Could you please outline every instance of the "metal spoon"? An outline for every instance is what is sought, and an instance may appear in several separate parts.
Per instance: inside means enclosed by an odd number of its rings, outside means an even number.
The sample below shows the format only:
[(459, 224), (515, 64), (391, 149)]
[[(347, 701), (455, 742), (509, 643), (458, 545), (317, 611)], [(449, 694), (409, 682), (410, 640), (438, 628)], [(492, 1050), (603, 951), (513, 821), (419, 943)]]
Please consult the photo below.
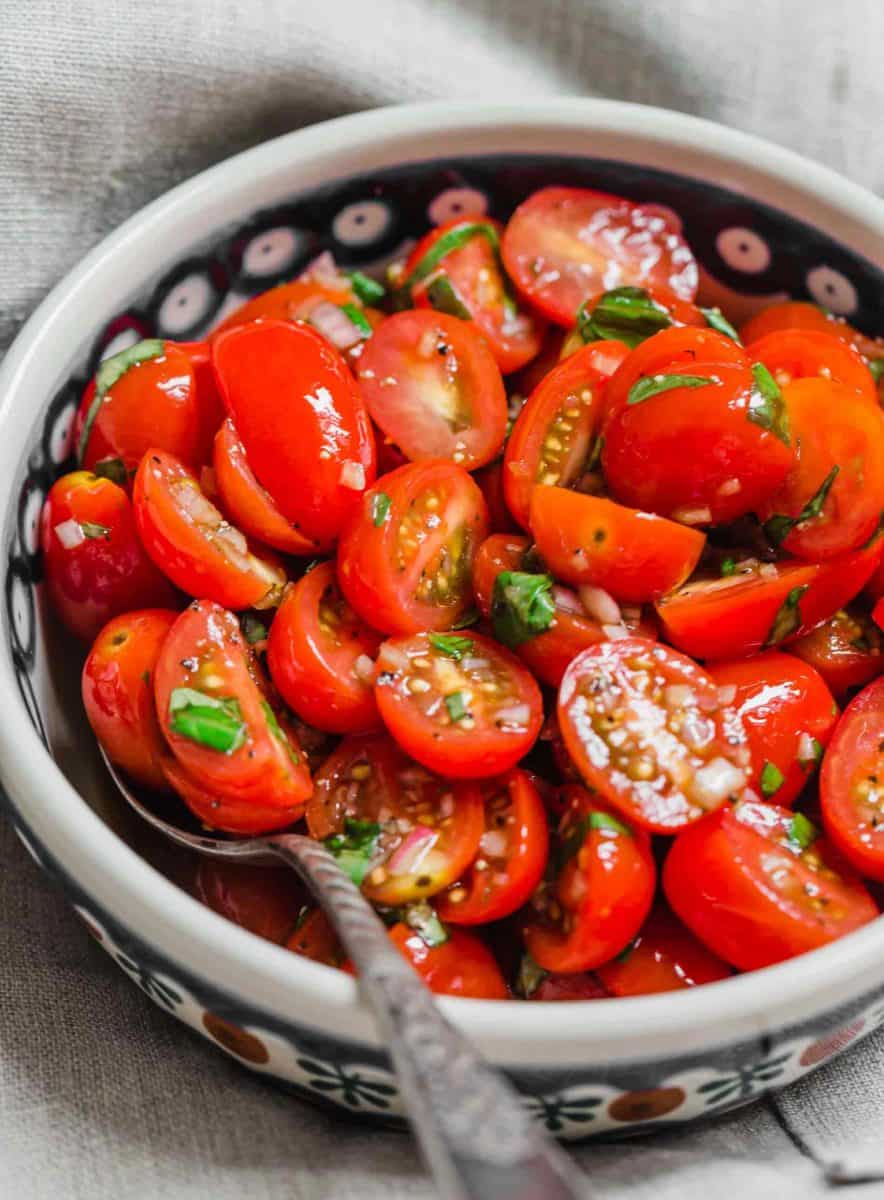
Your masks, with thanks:
[(150, 825), (172, 841), (204, 855), (227, 860), (260, 861), (276, 856), (292, 866), (314, 893), (358, 971), (360, 986), (388, 1046), (410, 1122), (442, 1200), (576, 1200), (589, 1197), (588, 1185), (567, 1156), (527, 1114), (515, 1089), (482, 1059), (472, 1045), (439, 1011), (429, 990), (391, 942), (382, 923), (360, 891), (321, 844), (305, 836), (286, 833), (231, 841), (190, 833), (158, 817), (136, 797), (102, 750), (109, 773), (128, 804)]

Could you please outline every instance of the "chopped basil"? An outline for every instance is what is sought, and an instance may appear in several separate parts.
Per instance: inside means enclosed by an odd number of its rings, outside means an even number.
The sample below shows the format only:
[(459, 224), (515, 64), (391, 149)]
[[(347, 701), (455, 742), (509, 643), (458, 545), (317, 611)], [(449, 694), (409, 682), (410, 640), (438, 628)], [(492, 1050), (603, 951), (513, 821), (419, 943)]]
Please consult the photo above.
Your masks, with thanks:
[(344, 821), (344, 833), (334, 834), (324, 839), (323, 844), (336, 860), (338, 865), (356, 886), (360, 886), (370, 870), (372, 860), (375, 854), (380, 834), (380, 824), (348, 817)]
[(402, 920), (421, 937), (427, 946), (432, 948), (443, 944), (449, 940), (449, 935), (447, 930), (434, 909), (427, 901), (421, 901), (409, 905), (402, 911)]
[(836, 464), (832, 468), (816, 492), (802, 509), (797, 518), (776, 514), (764, 522), (763, 528), (766, 535), (774, 545), (779, 545), (797, 525), (810, 520), (820, 515), (831, 488), (841, 468)]
[(99, 461), (93, 468), (93, 473), (100, 477), (108, 479), (120, 486), (125, 487), (129, 479), (129, 474), (122, 459), (118, 458), (109, 458)]
[(766, 761), (763, 767), (760, 778), (760, 785), (762, 794), (765, 798), (769, 798), (777, 792), (784, 782), (784, 775), (774, 763)]
[(453, 227), (435, 241), (404, 282), (400, 285), (399, 292), (408, 294), (416, 283), (420, 282), (432, 273), (445, 256), (463, 246), (477, 235), (485, 236), (495, 253), (499, 253), (499, 240), (496, 230), (489, 222), (479, 221), (466, 221), (462, 224)]
[(453, 285), (446, 275), (440, 273), (427, 285), (426, 294), (432, 308), (437, 311), (466, 320), (471, 320), (471, 313), (461, 299)]
[(720, 575), (723, 577), (729, 577), (736, 573), (738, 564), (733, 557), (728, 556), (721, 561), (720, 568)]
[(341, 311), (346, 315), (359, 332), (361, 338), (365, 339), (371, 336), (373, 331), (372, 327), (361, 309), (354, 304), (347, 303), (340, 306)]
[(594, 810), (589, 815), (589, 829), (603, 829), (616, 832), (632, 838), (632, 833), (628, 826), (613, 816), (605, 812)]
[(444, 655), (458, 661), (471, 652), (474, 646), (473, 640), (468, 637), (445, 634), (429, 633), (429, 641), (433, 648)]
[(246, 612), (240, 616), (240, 626), (244, 636), (248, 644), (254, 645), (267, 639), (268, 633), (267, 628), (263, 622), (251, 613)]
[(607, 291), (596, 301), (590, 311), (583, 304), (577, 313), (577, 326), (584, 343), (600, 340), (617, 340), (633, 348), (658, 332), (672, 326), (671, 317), (664, 307), (655, 302), (645, 290), (637, 287), (625, 286)]
[(238, 701), (232, 697), (217, 697), (189, 688), (176, 688), (171, 693), (169, 703), (170, 726), (173, 732), (220, 752), (231, 754), (242, 746), (247, 737), (247, 726), (243, 719)]
[(710, 308), (699, 308), (709, 327), (722, 334), (730, 338), (739, 344), (742, 344), (739, 335), (733, 325), (725, 318), (720, 309), (716, 307)]
[(137, 343), (106, 359), (100, 365), (95, 376), (95, 394), (85, 418), (77, 447), (77, 459), (82, 462), (94, 422), (107, 393), (123, 376), (131, 367), (158, 357), (164, 353), (164, 342), (160, 339), (147, 339)]
[(465, 718), (468, 714), (468, 710), (465, 702), (463, 693), (459, 690), (449, 694), (444, 697), (444, 702), (450, 718), (452, 722), (457, 722)]
[(871, 373), (876, 384), (880, 383), (884, 375), (884, 357), (869, 360), (868, 366)]
[(386, 294), (386, 289), (382, 284), (357, 270), (353, 270), (346, 273), (350, 281), (353, 292), (363, 304), (371, 306), (376, 305), (382, 301)]
[(522, 957), (515, 985), (515, 989), (518, 995), (527, 1000), (529, 999), (548, 976), (548, 972), (541, 968), (526, 951)]
[(771, 432), (787, 445), (791, 444), (790, 439), (788, 417), (781, 390), (768, 369), (762, 362), (756, 362), (752, 367), (755, 388), (750, 398), (747, 416), (750, 421)]
[(787, 837), (790, 848), (800, 853), (808, 849), (819, 836), (818, 831), (812, 822), (799, 811), (793, 814), (787, 824)]
[(373, 495), (371, 509), (372, 520), (375, 527), (381, 527), (387, 518), (391, 505), (391, 499), (389, 495), (383, 492), (378, 492)]
[(604, 447), (605, 441), (604, 437), (600, 435), (595, 439), (585, 466), (585, 472), (593, 471), (600, 461)]
[(805, 584), (791, 589), (777, 613), (775, 617), (765, 643), (765, 648), (776, 645), (800, 628), (802, 620), (800, 610), (800, 601), (809, 585)]
[(470, 627), (476, 624), (479, 620), (481, 616), (480, 612), (475, 608), (470, 608), (450, 627), (454, 630), (458, 630)]
[(821, 742), (816, 737), (811, 737), (811, 755), (799, 760), (800, 766), (805, 770), (810, 771), (820, 762), (823, 756), (823, 747)]
[(696, 388), (709, 385), (712, 381), (709, 377), (702, 376), (675, 374), (654, 374), (656, 375), (642, 377), (630, 388), (627, 399), (627, 405), (634, 405), (645, 401), (661, 393), (681, 387)]
[(530, 574), (526, 572), (502, 571), (496, 577), (492, 596), (491, 617), (494, 633), (498, 641), (510, 648), (514, 648), (546, 631), (552, 622), (555, 611), (555, 606), (552, 594), (553, 580), (549, 574)]
[(85, 521), (79, 523), (79, 527), (85, 538), (90, 539), (99, 539), (110, 540), (111, 531), (109, 527), (98, 523)]
[(285, 732), (279, 724), (277, 716), (268, 702), (261, 700), (261, 706), (271, 733), (283, 746), (292, 762), (296, 766), (300, 764), (300, 757), (294, 750)]

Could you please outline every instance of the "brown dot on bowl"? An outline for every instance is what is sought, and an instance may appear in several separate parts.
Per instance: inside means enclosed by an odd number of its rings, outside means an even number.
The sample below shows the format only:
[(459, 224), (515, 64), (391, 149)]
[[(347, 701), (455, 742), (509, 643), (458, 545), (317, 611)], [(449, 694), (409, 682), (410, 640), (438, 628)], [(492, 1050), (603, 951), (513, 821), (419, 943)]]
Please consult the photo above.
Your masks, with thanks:
[(799, 1059), (799, 1065), (806, 1067), (817, 1065), (825, 1061), (853, 1042), (865, 1026), (864, 1018), (859, 1019), (840, 1029), (819, 1039), (806, 1048)]
[(265, 1046), (258, 1038), (232, 1023), (210, 1012), (205, 1012), (202, 1017), (203, 1026), (211, 1037), (228, 1050), (245, 1061), (257, 1064), (266, 1064), (269, 1060), (269, 1054)]
[(682, 1105), (686, 1097), (684, 1090), (677, 1087), (631, 1091), (623, 1094), (609, 1104), (608, 1113), (612, 1119), (622, 1122), (639, 1122), (651, 1120), (661, 1117), (673, 1111)]

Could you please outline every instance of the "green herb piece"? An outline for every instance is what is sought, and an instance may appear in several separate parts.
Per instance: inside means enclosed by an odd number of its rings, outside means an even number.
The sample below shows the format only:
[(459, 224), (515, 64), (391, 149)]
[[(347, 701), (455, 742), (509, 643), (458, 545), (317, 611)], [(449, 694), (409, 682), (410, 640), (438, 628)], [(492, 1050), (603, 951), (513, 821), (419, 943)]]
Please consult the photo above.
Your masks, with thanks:
[(466, 320), (471, 320), (471, 313), (461, 299), (453, 285), (446, 275), (438, 273), (427, 286), (426, 294), (432, 308), (437, 311)]
[(628, 837), (632, 837), (632, 833), (628, 826), (613, 816), (605, 812), (593, 810), (589, 815), (588, 820), (590, 830), (601, 829), (617, 832)]
[(171, 693), (169, 703), (170, 726), (173, 732), (220, 752), (231, 754), (242, 746), (247, 737), (247, 726), (243, 719), (238, 701), (232, 697), (217, 697), (189, 688), (176, 688)]
[(720, 309), (716, 307), (706, 308), (701, 307), (700, 311), (706, 320), (709, 327), (722, 334), (730, 338), (739, 344), (742, 344), (738, 332), (734, 327), (723, 315)]
[(799, 764), (804, 770), (809, 771), (813, 769), (821, 760), (823, 756), (823, 747), (821, 742), (815, 737), (811, 737), (811, 755), (799, 760)]
[(408, 905), (402, 912), (402, 920), (421, 937), (427, 946), (432, 948), (443, 944), (449, 940), (449, 935), (446, 928), (431, 905), (425, 900)]
[(720, 575), (723, 577), (728, 577), (736, 574), (738, 563), (733, 557), (728, 556), (721, 561), (720, 568)]
[(884, 510), (880, 515), (877, 527), (867, 541), (859, 548), (865, 550), (871, 548), (877, 539), (884, 534)]
[(793, 814), (787, 824), (787, 838), (790, 849), (800, 853), (808, 849), (819, 836), (818, 831), (812, 822), (799, 811)]
[(399, 287), (398, 291), (407, 295), (416, 284), (429, 276), (447, 255), (463, 246), (475, 236), (480, 235), (487, 239), (495, 253), (499, 253), (499, 239), (496, 231), (490, 223), (481, 221), (468, 221), (452, 228), (436, 240), (403, 283)]
[(109, 541), (111, 531), (109, 527), (98, 523), (85, 521), (79, 523), (79, 527), (85, 538), (90, 539), (97, 539), (102, 538)]
[(539, 552), (535, 543), (531, 543), (526, 547), (521, 556), (520, 563), (520, 567), (523, 572), (535, 574), (548, 574), (546, 566)]
[(774, 545), (779, 545), (797, 525), (810, 520), (820, 515), (832, 486), (841, 468), (836, 464), (832, 468), (816, 492), (803, 508), (796, 518), (776, 514), (764, 522), (763, 528), (766, 535)]
[(99, 461), (93, 468), (93, 473), (100, 477), (108, 479), (120, 486), (125, 487), (128, 482), (129, 474), (122, 459), (118, 458), (109, 458)]
[(300, 764), (300, 757), (294, 750), (285, 732), (280, 726), (275, 712), (267, 701), (261, 700), (261, 707), (271, 733), (283, 746), (292, 762), (296, 766)]
[(344, 833), (331, 835), (323, 840), (323, 844), (336, 860), (338, 865), (356, 886), (360, 886), (371, 868), (371, 864), (376, 852), (380, 833), (380, 824), (347, 817), (344, 821)]
[(450, 718), (452, 722), (460, 721), (468, 715), (468, 710), (465, 702), (463, 693), (459, 690), (449, 694), (444, 697), (444, 702)]
[(605, 441), (604, 437), (600, 435), (595, 439), (585, 466), (585, 472), (593, 471), (599, 463), (604, 447)]
[(346, 315), (359, 332), (361, 338), (364, 339), (372, 335), (373, 330), (371, 325), (360, 308), (354, 304), (347, 303), (339, 306), (341, 311)]
[(145, 339), (107, 359), (100, 364), (95, 377), (95, 393), (86, 416), (81, 432), (77, 449), (77, 460), (82, 462), (94, 422), (107, 393), (123, 376), (131, 367), (158, 357), (164, 353), (164, 342), (160, 339)]
[(800, 600), (810, 585), (805, 584), (791, 589), (777, 613), (775, 617), (765, 643), (765, 648), (776, 645), (800, 628), (802, 620), (800, 610)]
[(763, 363), (758, 362), (752, 365), (752, 370), (755, 386), (751, 397), (747, 414), (748, 419), (762, 428), (771, 432), (787, 445), (791, 444), (790, 439), (788, 417), (781, 390), (768, 369)]
[(618, 340), (633, 348), (659, 331), (671, 327), (672, 321), (666, 309), (654, 301), (643, 288), (624, 286), (607, 291), (597, 300), (590, 311), (583, 304), (577, 313), (577, 326), (584, 343), (600, 340)]
[(492, 596), (491, 615), (493, 630), (497, 639), (509, 648), (514, 648), (546, 631), (553, 620), (555, 609), (552, 593), (553, 581), (549, 574), (531, 574), (524, 572), (502, 571), (496, 577)]
[(627, 944), (621, 952), (614, 957), (613, 961), (619, 963), (625, 963), (639, 944), (639, 938), (635, 938)]
[(868, 364), (869, 369), (876, 384), (879, 384), (884, 376), (884, 357), (871, 360)]
[(548, 972), (541, 968), (527, 952), (522, 955), (515, 987), (517, 994), (526, 1000), (530, 998), (548, 976)]
[(710, 385), (712, 381), (709, 377), (702, 376), (675, 374), (654, 374), (656, 375), (642, 377), (630, 388), (627, 399), (627, 405), (635, 405), (667, 391), (682, 387), (691, 388), (697, 388)]
[(559, 844), (555, 860), (556, 874), (560, 872), (566, 863), (577, 854), (586, 839), (593, 830), (605, 830), (615, 832), (631, 838), (632, 834), (630, 828), (608, 813), (595, 810), (570, 825)]
[(372, 501), (372, 520), (375, 527), (381, 527), (387, 518), (391, 505), (391, 499), (389, 495), (383, 492), (378, 492), (374, 494)]
[(762, 794), (765, 798), (769, 798), (777, 792), (784, 782), (784, 775), (774, 763), (766, 761), (763, 767), (760, 778), (760, 785)]
[(481, 616), (480, 612), (475, 608), (470, 608), (451, 626), (452, 630), (458, 630), (471, 627), (479, 621)]
[(251, 613), (246, 612), (240, 616), (240, 626), (244, 636), (248, 644), (253, 645), (266, 640), (268, 635), (268, 630), (265, 624), (259, 619)]
[(386, 289), (382, 284), (357, 270), (353, 270), (346, 273), (350, 281), (353, 292), (362, 303), (369, 306), (374, 306), (382, 302), (386, 294)]
[(432, 647), (442, 654), (459, 662), (465, 655), (469, 655), (473, 649), (474, 643), (472, 639), (468, 637), (445, 634), (429, 633), (429, 640)]

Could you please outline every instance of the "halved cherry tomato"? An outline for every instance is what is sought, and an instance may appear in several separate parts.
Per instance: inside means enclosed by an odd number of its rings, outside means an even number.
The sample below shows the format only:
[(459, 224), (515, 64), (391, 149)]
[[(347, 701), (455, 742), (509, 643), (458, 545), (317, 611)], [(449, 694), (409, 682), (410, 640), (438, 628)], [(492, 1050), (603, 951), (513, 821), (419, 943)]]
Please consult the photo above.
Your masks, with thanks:
[(853, 699), (839, 721), (823, 763), (820, 784), (822, 814), (826, 832), (832, 841), (856, 869), (878, 881), (884, 881), (884, 676), (869, 685)]
[(249, 464), (244, 448), (232, 422), (228, 418), (220, 426), (214, 440), (213, 462), (215, 481), (220, 499), (227, 513), (238, 528), (278, 550), (294, 555), (312, 555), (318, 552), (318, 544), (297, 531), (283, 515), (269, 494), (257, 480)]
[(653, 901), (656, 879), (656, 870), (647, 833), (629, 826), (606, 805), (581, 787), (568, 788), (568, 806), (559, 826), (558, 840), (553, 849), (553, 858), (557, 863), (555, 879), (540, 885), (531, 903), (529, 922), (522, 931), (527, 951), (541, 968), (560, 973), (576, 973), (596, 968), (624, 949), (641, 927)]
[(302, 277), (267, 290), (245, 302), (222, 321), (211, 334), (213, 339), (227, 331), (258, 320), (269, 321), (307, 322), (311, 313), (319, 304), (328, 303), (342, 305), (353, 302), (353, 295), (346, 279), (342, 277), (338, 283), (331, 281), (324, 283), (308, 277)]
[(848, 387), (877, 407), (878, 402), (877, 388), (867, 363), (858, 350), (833, 333), (799, 329), (788, 329), (771, 333), (746, 346), (746, 353), (751, 362), (763, 362), (782, 389), (795, 380), (806, 378), (824, 378)]
[(502, 974), (492, 954), (478, 937), (461, 929), (449, 929), (447, 941), (430, 947), (422, 936), (401, 921), (390, 930), (390, 938), (434, 993), (477, 999), (500, 1000), (509, 998), (509, 992)]
[(524, 528), (528, 527), (530, 498), (534, 486), (539, 484), (569, 487), (577, 483), (589, 469), (596, 448), (596, 436), (601, 425), (604, 403), (604, 385), (628, 355), (628, 349), (620, 342), (602, 341), (589, 344), (553, 368), (534, 389), (516, 419), (504, 453), (504, 489), (510, 512)]
[(546, 1002), (563, 1002), (602, 999), (609, 997), (609, 993), (602, 984), (595, 973), (589, 972), (570, 974), (557, 974), (544, 972), (536, 986), (523, 998), (529, 1001)]
[(511, 515), (505, 499), (503, 476), (503, 462), (498, 460), (474, 472), (473, 478), (482, 492), (485, 501), (489, 519), (489, 528), (491, 533), (507, 533), (515, 531), (517, 527)]
[(506, 398), (501, 374), (487, 343), (472, 322), (434, 311), (414, 310), (394, 314), (379, 327), (366, 344), (358, 369), (359, 385), (373, 421), (385, 432), (411, 461), (446, 458), (470, 471), (493, 460), (503, 447), (507, 421)]
[(746, 733), (751, 757), (749, 784), (760, 796), (782, 807), (790, 807), (803, 788), (820, 759), (835, 726), (838, 710), (831, 693), (822, 678), (812, 667), (789, 655), (770, 651), (751, 659), (717, 664), (709, 667), (710, 674), (719, 687), (720, 698), (739, 715)]
[(294, 529), (325, 547), (331, 546), (345, 521), (358, 507), (363, 492), (375, 479), (375, 447), (367, 412), (348, 366), (330, 343), (308, 325), (264, 320), (225, 331), (212, 340), (213, 365), (221, 396), (243, 444), (252, 471)]
[(641, 828), (660, 833), (672, 833), (742, 793), (747, 780), (745, 734), (735, 713), (721, 704), (715, 682), (701, 667), (676, 651), (641, 638), (628, 638), (593, 646), (581, 653), (567, 669), (559, 692), (558, 719), (567, 750), (588, 786), (594, 789)]
[(880, 630), (884, 631), (884, 596), (876, 603), (872, 613), (872, 618), (874, 622)]
[(471, 574), (475, 550), (488, 534), (488, 516), (481, 490), (464, 470), (443, 459), (409, 464), (383, 477), (362, 499), (359, 509), (342, 533), (337, 558), (340, 587), (355, 611), (373, 627), (388, 633), (409, 633), (424, 629), (445, 629), (456, 623), (471, 604)]
[(727, 978), (732, 974), (732, 969), (701, 942), (661, 902), (655, 905), (634, 941), (623, 953), (597, 970), (597, 976), (609, 993), (616, 996), (640, 995), (667, 992), (714, 982)]
[(132, 506), (125, 491), (110, 480), (83, 470), (62, 476), (49, 490), (41, 515), (41, 544), (47, 589), (54, 611), (68, 630), (80, 638), (91, 642), (110, 618), (142, 606), (174, 607), (177, 594), (146, 554), (138, 538)]
[(770, 395), (764, 395), (741, 348), (731, 339), (710, 329), (672, 328), (655, 335), (635, 348), (608, 383), (602, 464), (612, 495), (623, 503), (692, 524), (728, 522), (759, 507), (780, 488), (793, 462), (794, 452), (784, 420), (781, 394), (774, 384)]
[(480, 219), (457, 217), (430, 231), (420, 240), (405, 264), (402, 288), (408, 292), (415, 306), (432, 308), (471, 318), (486, 338), (501, 371), (505, 374), (518, 370), (538, 353), (543, 330), (541, 322), (531, 314), (520, 311), (509, 290), (499, 257), (500, 223), (484, 217)]
[(310, 835), (321, 840), (338, 835), (332, 849), (358, 863), (363, 892), (377, 904), (399, 905), (437, 894), (460, 877), (475, 857), (484, 828), (484, 803), (478, 787), (474, 782), (456, 783), (437, 777), (413, 761), (390, 738), (380, 735), (346, 737), (316, 775), (314, 793), (305, 812)]
[(281, 945), (292, 935), (307, 899), (305, 888), (291, 870), (200, 857), (197, 862), (194, 884), (194, 895), (206, 906), (257, 936)]
[(638, 603), (658, 599), (684, 582), (696, 567), (706, 541), (704, 533), (651, 513), (631, 509), (601, 497), (584, 495), (560, 487), (535, 487), (531, 500), (530, 525), (540, 554), (556, 577), (575, 585), (587, 584), (602, 588), (623, 602)]
[(563, 354), (563, 350), (568, 334), (562, 328), (555, 326), (547, 326), (538, 355), (517, 373), (507, 380), (509, 395), (528, 396), (542, 381), (551, 370), (556, 366)]
[(308, 724), (332, 733), (363, 732), (381, 725), (373, 692), (374, 662), (382, 637), (356, 617), (339, 591), (333, 562), (325, 562), (311, 569), (288, 592), (272, 623), (267, 650), (267, 664), (272, 680), (288, 705)]
[(377, 658), (376, 697), (380, 714), (394, 738), (412, 757), (442, 775), (454, 778), (488, 778), (510, 769), (529, 751), (539, 733), (544, 713), (539, 688), (530, 673), (498, 643), (470, 631), (462, 634), (420, 634), (384, 642)]
[(217, 388), (211, 361), (211, 346), (209, 341), (177, 343), (178, 349), (188, 357), (194, 372), (196, 384), (196, 395), (200, 429), (198, 461), (201, 465), (211, 461), (213, 443), (217, 433), (226, 416), (223, 403)]
[(743, 803), (734, 808), (728, 806), (679, 835), (668, 853), (663, 874), (664, 893), (677, 915), (715, 954), (744, 971), (777, 963), (823, 945), (875, 919), (879, 912), (863, 884), (805, 816), (767, 803)]
[(669, 290), (682, 299), (693, 300), (698, 284), (698, 268), (675, 215), (652, 205), (642, 205), (606, 193), (579, 188), (547, 187), (532, 194), (516, 209), (505, 230), (502, 242), (503, 263), (518, 288), (542, 313), (567, 328), (573, 326), (580, 305), (604, 291), (621, 285), (654, 286)]
[(285, 943), (287, 949), (302, 956), (329, 966), (345, 968), (345, 954), (331, 923), (320, 908), (308, 908), (301, 913), (294, 931)]
[(546, 811), (538, 790), (524, 771), (514, 770), (499, 779), (489, 781), (482, 787), (485, 809), (485, 830), (479, 843), (478, 855), (460, 881), (437, 897), (436, 908), (441, 920), (457, 924), (471, 925), (495, 921), (511, 914), (529, 899), (540, 881), (546, 865), (548, 848), (548, 833)]
[(884, 414), (848, 387), (823, 378), (800, 379), (787, 386), (783, 393), (797, 454), (793, 466), (781, 486), (756, 508), (771, 539), (791, 554), (814, 560), (825, 559), (857, 547), (874, 534), (884, 510)]
[(156, 715), (153, 695), (152, 674), (163, 643), (178, 614), (168, 609), (145, 609), (128, 612), (110, 621), (96, 639), (84, 665), (81, 682), (83, 704), (92, 729), (111, 761), (138, 782), (153, 789), (164, 789), (167, 784), (159, 763), (168, 754)]
[(863, 606), (855, 604), (837, 612), (813, 631), (791, 642), (787, 650), (816, 669), (838, 700), (843, 700), (851, 689), (862, 686), (884, 672), (884, 639), (874, 621)]
[(772, 333), (784, 330), (803, 330), (821, 332), (834, 336), (856, 348), (868, 362), (884, 357), (884, 340), (870, 338), (848, 324), (844, 319), (826, 311), (812, 302), (790, 301), (767, 307), (754, 316), (741, 327), (741, 337), (744, 344), (748, 345)]
[(158, 449), (151, 449), (144, 455), (136, 475), (133, 494), (136, 524), (143, 543), (150, 557), (175, 584), (191, 596), (214, 600), (226, 608), (241, 609), (252, 607), (265, 608), (278, 603), (286, 578), (281, 565), (271, 552), (252, 553), (242, 533), (230, 524), (204, 494), (197, 481), (183, 463)]
[(237, 833), (262, 833), (291, 824), (301, 816), (313, 786), (300, 748), (283, 715), (272, 708), (253, 652), (244, 639), (235, 616), (211, 601), (199, 600), (178, 617), (164, 643), (154, 674), (154, 692), (161, 728), (177, 762), (164, 768), (167, 778), (202, 822), (211, 827)]

